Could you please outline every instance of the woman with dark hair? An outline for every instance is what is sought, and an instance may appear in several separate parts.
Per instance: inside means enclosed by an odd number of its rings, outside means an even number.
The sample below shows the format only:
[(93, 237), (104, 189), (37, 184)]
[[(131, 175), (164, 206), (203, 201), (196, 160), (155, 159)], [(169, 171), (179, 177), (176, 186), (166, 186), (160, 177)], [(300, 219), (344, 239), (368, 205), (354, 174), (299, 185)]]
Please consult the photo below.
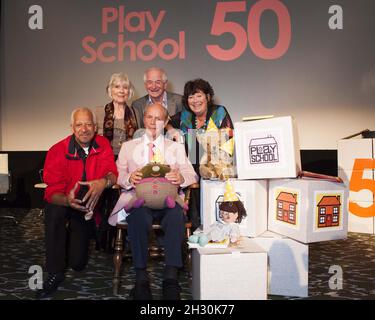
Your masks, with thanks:
[(229, 114), (225, 107), (220, 105), (216, 105), (213, 100), (214, 95), (214, 91), (210, 83), (202, 79), (195, 79), (186, 83), (184, 87), (183, 103), (186, 109), (172, 116), (170, 123), (173, 127), (181, 130), (186, 138), (189, 129), (198, 129), (201, 131), (205, 131), (211, 118), (218, 129), (228, 128), (229, 137), (233, 137), (233, 124)]
[[(200, 148), (196, 133), (201, 134), (205, 133), (211, 120), (218, 129), (226, 129), (228, 138), (229, 139), (233, 137), (233, 124), (227, 109), (223, 106), (215, 104), (213, 99), (214, 95), (214, 90), (208, 81), (199, 78), (187, 82), (184, 87), (184, 93), (183, 98), (184, 110), (172, 116), (169, 124), (176, 129), (180, 129), (184, 137), (186, 151), (198, 176), (200, 176), (199, 169), (202, 154), (199, 153)], [(192, 190), (192, 197), (193, 205), (190, 218), (194, 229), (200, 225), (199, 216), (199, 190)], [(195, 159), (191, 159), (191, 154), (194, 154), (194, 146), (195, 148)]]

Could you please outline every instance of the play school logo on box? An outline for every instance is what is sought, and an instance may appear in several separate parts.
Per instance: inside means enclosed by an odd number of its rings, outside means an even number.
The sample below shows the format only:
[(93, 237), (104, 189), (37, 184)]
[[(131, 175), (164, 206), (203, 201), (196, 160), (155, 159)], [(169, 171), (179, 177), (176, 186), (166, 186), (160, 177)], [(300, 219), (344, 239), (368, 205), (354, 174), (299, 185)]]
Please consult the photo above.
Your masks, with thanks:
[(275, 138), (270, 136), (271, 137), (251, 139), (249, 144), (250, 164), (255, 164), (270, 163), (279, 162), (278, 147), (277, 142)]
[(301, 167), (300, 152), (296, 126), (291, 116), (283, 117), (243, 122), (237, 122), (234, 124), (235, 132), (235, 146), (237, 162), (238, 179), (259, 179), (296, 177)]

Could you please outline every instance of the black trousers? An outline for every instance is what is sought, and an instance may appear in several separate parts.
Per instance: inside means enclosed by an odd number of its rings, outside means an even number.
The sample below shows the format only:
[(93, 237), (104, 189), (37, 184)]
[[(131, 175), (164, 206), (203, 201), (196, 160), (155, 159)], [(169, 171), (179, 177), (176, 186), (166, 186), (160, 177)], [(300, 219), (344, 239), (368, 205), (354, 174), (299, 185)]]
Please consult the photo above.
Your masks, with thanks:
[(146, 268), (148, 259), (149, 233), (152, 228), (152, 222), (155, 219), (161, 222), (161, 226), (164, 233), (164, 238), (165, 264), (179, 268), (183, 266), (182, 257), (182, 243), (184, 239), (185, 229), (185, 217), (182, 209), (178, 204), (173, 208), (168, 208), (161, 210), (154, 210), (144, 207), (133, 209), (127, 218), (129, 239), (132, 252), (133, 262), (135, 268)]
[(189, 207), (188, 214), (189, 212), (189, 218), (192, 224), (192, 230), (196, 230), (201, 224), (200, 217), (200, 189), (191, 189), (191, 191)]
[[(84, 269), (88, 260), (88, 252), (90, 239), (93, 233), (94, 227), (94, 223), (93, 219), (86, 221), (82, 212), (70, 208), (47, 203), (45, 209), (45, 233), (46, 255), (46, 268), (48, 273), (56, 273), (63, 272), (66, 266), (67, 262), (70, 267), (76, 271), (80, 271)], [(67, 230), (67, 221), (70, 221), (69, 226), (69, 230)]]

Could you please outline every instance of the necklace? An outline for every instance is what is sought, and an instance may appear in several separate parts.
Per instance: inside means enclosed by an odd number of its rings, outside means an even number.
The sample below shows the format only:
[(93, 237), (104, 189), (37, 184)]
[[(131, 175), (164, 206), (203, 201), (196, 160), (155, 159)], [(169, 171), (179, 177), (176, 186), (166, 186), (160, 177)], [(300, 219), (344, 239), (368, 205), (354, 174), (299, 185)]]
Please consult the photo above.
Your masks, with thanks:
[(125, 106), (121, 105), (118, 105), (114, 107), (114, 119), (124, 119), (125, 113)]
[[(206, 121), (205, 119), (202, 121), (198, 120), (198, 117), (196, 117), (195, 120), (195, 125), (196, 129), (198, 129), (205, 126), (206, 125)], [(201, 124), (201, 126), (198, 125)]]

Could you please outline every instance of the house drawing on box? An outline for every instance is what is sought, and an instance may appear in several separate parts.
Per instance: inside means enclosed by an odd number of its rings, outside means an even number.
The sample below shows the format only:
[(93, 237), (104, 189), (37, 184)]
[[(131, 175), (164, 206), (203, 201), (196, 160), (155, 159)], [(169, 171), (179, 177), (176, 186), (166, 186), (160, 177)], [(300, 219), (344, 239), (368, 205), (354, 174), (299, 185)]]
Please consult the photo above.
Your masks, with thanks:
[(279, 162), (279, 155), (278, 144), (276, 140), (273, 136), (270, 135), (266, 137), (251, 139), (249, 145), (249, 152), (250, 164), (257, 164), (274, 163)]
[(334, 227), (339, 226), (340, 220), (340, 211), (341, 206), (340, 195), (334, 196), (323, 196), (317, 205), (318, 211), (318, 228), (330, 227)]
[(276, 199), (277, 205), (276, 212), (277, 212), (276, 216), (277, 220), (285, 222), (291, 224), (296, 225), (297, 217), (297, 194), (295, 194), (288, 192), (281, 191), (278, 195)]

